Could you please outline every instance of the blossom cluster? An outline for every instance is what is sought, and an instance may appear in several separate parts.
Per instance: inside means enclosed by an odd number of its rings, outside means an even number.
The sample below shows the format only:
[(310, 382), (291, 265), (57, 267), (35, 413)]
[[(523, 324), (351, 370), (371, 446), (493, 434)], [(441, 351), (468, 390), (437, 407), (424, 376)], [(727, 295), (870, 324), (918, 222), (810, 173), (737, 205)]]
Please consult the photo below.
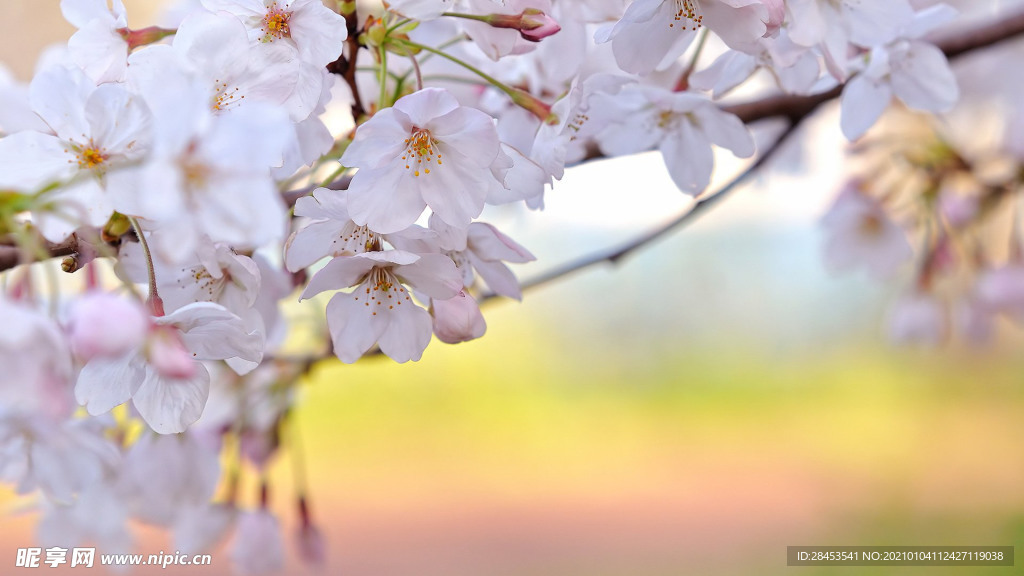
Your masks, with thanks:
[[(896, 112), (886, 128), (862, 143), (864, 163), (845, 185), (822, 220), (826, 235), (824, 254), (828, 268), (838, 271), (862, 270), (877, 281), (899, 281), (906, 285), (888, 313), (887, 330), (894, 343), (933, 346), (959, 340), (973, 346), (991, 343), (1003, 324), (1020, 324), (1024, 319), (1024, 260), (1018, 202), (1024, 186), (1024, 155), (1017, 145), (1019, 133), (1014, 126), (984, 143), (966, 136), (954, 125), (937, 125), (927, 119)], [(1015, 91), (1002, 94), (1017, 106), (1016, 115), (1024, 113)], [(914, 138), (892, 138), (897, 132)], [(965, 129), (978, 135), (976, 125)]]
[[(487, 327), (479, 305), (484, 297), (522, 298), (520, 284), (509, 265), (532, 262), (532, 253), (482, 217), (496, 205), (517, 205), (537, 211), (569, 166), (596, 155), (619, 156), (657, 149), (679, 191), (697, 198), (705, 193), (713, 176), (715, 147), (745, 159), (756, 154), (751, 128), (718, 102), (736, 89), (768, 77), (778, 92), (821, 95), (843, 85), (841, 130), (851, 139), (862, 137), (895, 98), (919, 112), (943, 112), (957, 102), (958, 86), (943, 53), (925, 38), (956, 15), (944, 4), (918, 8), (908, 0), (399, 0), (369, 2), (305, 0), (185, 0), (157, 26), (131, 30), (122, 0), (61, 0), (64, 17), (78, 29), (66, 44), (46, 52), (28, 86), (0, 77), (0, 232), (22, 264), (4, 273), (7, 288), (0, 298), (0, 478), (41, 497), (40, 541), (66, 547), (93, 540), (107, 552), (131, 547), (131, 519), (169, 528), (181, 552), (206, 550), (233, 532), (235, 565), (243, 572), (274, 571), (284, 563), (279, 523), (268, 507), (271, 486), (264, 481), (255, 505), (247, 508), (238, 492), (241, 465), (260, 474), (281, 447), (299, 379), (321, 355), (297, 359), (287, 353), (288, 336), (305, 329), (281, 311), (282, 302), (301, 300), (325, 320), (314, 328), (329, 354), (348, 364), (378, 352), (398, 362), (418, 361), (433, 338), (450, 345), (482, 337)], [(60, 300), (55, 284), (40, 288), (37, 258), (64, 246), (64, 269), (81, 278), (81, 290)], [(306, 560), (322, 560), (323, 546), (304, 494), (297, 498), (299, 551)], [(835, 217), (845, 234), (865, 229), (848, 215), (875, 209), (853, 190)], [(879, 243), (894, 243), (899, 231), (881, 215), (876, 222)], [(902, 246), (877, 265), (896, 267), (909, 249)]]

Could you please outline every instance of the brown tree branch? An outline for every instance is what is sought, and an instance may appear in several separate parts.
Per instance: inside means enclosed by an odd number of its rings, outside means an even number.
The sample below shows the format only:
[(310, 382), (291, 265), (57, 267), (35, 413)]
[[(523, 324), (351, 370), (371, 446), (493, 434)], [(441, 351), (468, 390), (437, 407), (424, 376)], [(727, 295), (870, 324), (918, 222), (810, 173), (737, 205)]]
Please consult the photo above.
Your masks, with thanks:
[[(931, 39), (946, 55), (951, 60), (976, 50), (993, 46), (1008, 40), (1012, 40), (1024, 34), (1024, 7), (1020, 7), (1015, 10), (1001, 15), (995, 20), (964, 30), (949, 32)], [(763, 119), (775, 117), (784, 117), (795, 121), (808, 115), (822, 104), (836, 98), (841, 94), (842, 85), (827, 92), (806, 96), (777, 95), (751, 102), (729, 106), (724, 109), (735, 114), (747, 124)]]
[(360, 46), (358, 39), (359, 31), (358, 12), (354, 10), (352, 13), (345, 15), (347, 31), (347, 38), (345, 44), (348, 55), (341, 54), (336, 61), (327, 64), (327, 70), (342, 77), (352, 92), (353, 102), (351, 109), (353, 117), (357, 123), (361, 117), (367, 114), (358, 88), (356, 78), (358, 53)]
[[(30, 263), (39, 260), (37, 256), (19, 246), (13, 238), (2, 238), (0, 242), (0, 272), (13, 268), (21, 264)], [(78, 237), (73, 234), (63, 241), (58, 243), (49, 242), (39, 236), (38, 246), (52, 258), (74, 255), (78, 250)]]

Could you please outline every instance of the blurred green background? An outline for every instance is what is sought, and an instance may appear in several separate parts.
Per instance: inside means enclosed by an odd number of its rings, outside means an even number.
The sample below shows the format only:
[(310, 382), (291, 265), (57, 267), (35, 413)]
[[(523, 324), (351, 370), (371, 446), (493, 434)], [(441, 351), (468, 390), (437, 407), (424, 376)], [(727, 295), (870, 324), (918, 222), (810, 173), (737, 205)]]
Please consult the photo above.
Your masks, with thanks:
[[(655, 245), (615, 269), (593, 269), (528, 293), (523, 303), (497, 302), (484, 308), (490, 329), (482, 340), (453, 347), (433, 342), (420, 363), (400, 365), (378, 358), (347, 367), (333, 361), (317, 367), (304, 387), (298, 414), (313, 513), (329, 544), (327, 573), (375, 576), (603, 576), (831, 574), (962, 574), (982, 571), (962, 568), (786, 568), (787, 545), (1014, 545), (1024, 552), (1024, 363), (1011, 339), (984, 351), (955, 347), (927, 351), (889, 348), (880, 328), (885, 305), (895, 289), (853, 278), (831, 278), (821, 270), (816, 216), (836, 187), (835, 159), (795, 173), (774, 174), (741, 193), (697, 225)], [(599, 247), (611, 246), (687, 205), (672, 188), (656, 154), (628, 163), (606, 162), (572, 173), (549, 195), (548, 210), (535, 216), (501, 210), (492, 217), (541, 257), (539, 263), (520, 270), (525, 277)], [(23, 55), (70, 34), (52, 0), (4, 0), (5, 9), (16, 15), (17, 35), (0, 39), (4, 62), (26, 79), (32, 67)], [(294, 461), (287, 454), (272, 467), (273, 505), (292, 532)], [(33, 516), (16, 516), (0, 522), (1, 566), (13, 566), (14, 548), (32, 543)], [(170, 547), (165, 535), (144, 529), (137, 551), (149, 554)], [(158, 2), (128, 2), (133, 24), (146, 24)], [(211, 569), (141, 570), (137, 573), (221, 573), (227, 554), (220, 551)], [(836, 156), (842, 151), (836, 140), (812, 131), (807, 137)], [(987, 568), (984, 574), (1017, 574), (1015, 568)], [(292, 547), (289, 574), (300, 570)]]

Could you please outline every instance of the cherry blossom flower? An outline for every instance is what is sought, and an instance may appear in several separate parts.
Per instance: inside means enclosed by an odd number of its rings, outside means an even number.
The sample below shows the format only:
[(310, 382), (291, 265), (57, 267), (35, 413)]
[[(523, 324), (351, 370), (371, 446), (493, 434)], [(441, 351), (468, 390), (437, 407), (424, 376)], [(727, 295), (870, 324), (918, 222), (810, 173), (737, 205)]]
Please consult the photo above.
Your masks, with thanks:
[(72, 59), (90, 78), (99, 83), (123, 81), (126, 70), (129, 47), (119, 30), (127, 30), (126, 10), (122, 0), (113, 0), (108, 8), (107, 0), (61, 0), (60, 6), (65, 19), (79, 30), (68, 40), (68, 48)]
[[(111, 478), (107, 477), (92, 483), (78, 493), (73, 500), (61, 502), (47, 501), (42, 507), (44, 512), (37, 529), (39, 543), (44, 547), (74, 547), (88, 544), (98, 546), (113, 553), (129, 553), (134, 540), (130, 531), (128, 510)], [(111, 476), (117, 472), (111, 470)]]
[[(430, 220), (430, 229), (436, 232), (436, 236), (414, 238), (402, 237), (392, 240), (397, 248), (417, 253), (440, 252), (452, 260), (461, 274), (463, 287), (467, 289), (476, 287), (478, 275), (495, 294), (521, 300), (521, 292), (518, 281), (506, 263), (526, 263), (535, 259), (531, 253), (489, 224), (474, 221), (465, 229), (450, 226), (433, 215)], [(440, 299), (423, 295), (422, 299), (429, 300), (434, 320), (433, 326), (435, 335), (442, 341), (448, 343), (456, 343), (482, 337), (487, 327), (474, 296), (463, 290), (452, 298)]]
[(782, 32), (777, 37), (762, 39), (757, 43), (757, 48), (747, 51), (730, 50), (716, 59), (712, 65), (690, 76), (690, 86), (713, 91), (714, 98), (719, 98), (749, 79), (757, 70), (762, 69), (769, 71), (783, 90), (789, 93), (809, 93), (819, 77), (821, 71), (817, 56), (812, 50), (794, 43), (786, 32)]
[(766, 34), (769, 12), (759, 0), (634, 0), (617, 23), (601, 28), (594, 37), (598, 43), (611, 42), (615, 60), (624, 71), (637, 74), (645, 74), (666, 68), (682, 55), (696, 36), (697, 31), (706, 26), (718, 34), (731, 47), (742, 50)]
[(551, 111), (559, 118), (557, 123), (540, 123), (533, 143), (529, 152), (549, 175), (559, 180), (563, 177), (565, 164), (581, 160), (586, 153), (586, 143), (603, 129), (611, 122), (611, 118), (592, 118), (590, 112), (593, 97), (598, 94), (608, 97), (618, 94), (622, 88), (632, 82), (629, 78), (608, 74), (596, 74), (575, 79), (565, 96), (554, 103)]
[[(239, 250), (256, 248), (284, 235), (285, 209), (270, 174), (270, 167), (281, 163), (283, 151), (292, 133), (291, 124), (283, 111), (264, 102), (248, 102), (226, 114), (216, 114), (211, 110), (208, 87), (183, 71), (170, 67), (160, 82), (140, 81), (138, 85), (158, 120), (154, 126), (158, 144), (152, 156), (141, 166), (117, 174), (125, 182), (113, 203), (121, 213), (146, 219), (146, 230), (153, 230), (154, 251), (168, 261), (181, 262), (193, 256), (198, 242), (204, 235), (213, 241), (226, 243)], [(162, 47), (152, 47), (138, 54), (152, 53)]]
[(206, 302), (196, 302), (183, 307), (165, 316), (154, 317), (147, 337), (136, 350), (114, 359), (94, 358), (82, 368), (75, 390), (76, 399), (93, 415), (102, 414), (130, 400), (140, 415), (154, 431), (163, 434), (182, 432), (201, 416), (209, 391), (209, 373), (200, 360), (224, 360), (237, 357), (245, 361), (258, 362), (263, 353), (257, 333), (246, 333), (242, 320), (219, 305)]
[[(256, 303), (261, 291), (261, 272), (255, 261), (250, 257), (238, 254), (226, 244), (204, 241), (199, 244), (193, 257), (180, 262), (168, 263), (156, 258), (154, 262), (158, 290), (166, 311), (173, 311), (195, 302), (212, 302), (220, 305), (241, 319), (247, 332), (259, 335), (261, 348), (267, 332), (261, 311), (256, 308)], [(132, 281), (141, 283), (147, 281), (147, 265), (139, 243), (124, 243), (119, 252), (121, 268)], [(257, 367), (255, 363), (238, 358), (233, 358), (226, 361), (240, 375)]]
[[(841, 125), (844, 135), (851, 140), (859, 138), (875, 123), (895, 96), (912, 109), (929, 112), (945, 112), (950, 110), (959, 98), (959, 90), (956, 79), (943, 52), (932, 44), (912, 38), (874, 47), (865, 57), (866, 67), (850, 80), (843, 91)], [(930, 26), (916, 25), (913, 35), (919, 35), (952, 16), (940, 4), (939, 9), (921, 13), (919, 18), (928, 20)]]
[(146, 431), (130, 448), (125, 455), (118, 480), (118, 489), (123, 500), (134, 516), (148, 522), (165, 526), (173, 525), (181, 510), (204, 506), (213, 498), (220, 474), (218, 452), (191, 431), (175, 435), (156, 434)]
[(344, 17), (329, 9), (319, 0), (202, 0), (203, 6), (212, 11), (224, 11), (238, 17), (246, 27), (250, 40), (268, 44), (284, 44), (296, 50), (303, 61), (317, 67), (322, 67), (335, 60), (341, 55), (344, 42), (347, 37), (347, 29)]
[(102, 226), (114, 210), (107, 193), (128, 192), (107, 178), (113, 169), (141, 161), (149, 151), (151, 140), (151, 114), (142, 99), (120, 86), (107, 84), (97, 87), (79, 70), (59, 67), (44, 70), (34, 78), (30, 87), (32, 107), (53, 133), (30, 131), (17, 132), (0, 139), (0, 187), (35, 192), (48, 185), (63, 183), (67, 184), (45, 194), (53, 209), (34, 212), (35, 221), (46, 238), (52, 241), (61, 241), (80, 225)]
[(864, 268), (876, 279), (885, 279), (893, 277), (914, 254), (904, 231), (888, 217), (882, 206), (859, 190), (856, 183), (851, 183), (840, 193), (832, 207), (822, 220), (828, 234), (824, 250), (825, 263), (831, 270), (840, 271), (855, 268)]
[(106, 436), (105, 428), (94, 419), (56, 420), (38, 415), (23, 414), (16, 416), (0, 417), (0, 480), (14, 483), (19, 493), (25, 494), (38, 490), (54, 501), (67, 504), (73, 501), (74, 495), (102, 480), (117, 464), (119, 457), (117, 450)]
[(285, 247), (285, 262), (288, 270), (294, 272), (304, 269), (329, 256), (333, 257), (348, 256), (369, 251), (380, 237), (364, 225), (356, 225), (349, 216), (346, 193), (318, 187), (310, 196), (299, 198), (295, 205), (294, 214), (299, 217), (311, 218), (310, 222), (290, 236)]
[(69, 402), (73, 371), (69, 344), (58, 326), (46, 316), (20, 303), (12, 301), (0, 294), (0, 324), (6, 327), (0, 334), (0, 365), (4, 366), (0, 373), (0, 420), (9, 413), (17, 412), (40, 416), (44, 415), (54, 418), (62, 418), (70, 415), (74, 409), (73, 402)]
[(612, 99), (602, 98), (604, 105), (602, 113), (610, 123), (596, 138), (602, 150), (609, 155), (631, 154), (657, 147), (661, 152), (673, 181), (683, 192), (694, 195), (699, 194), (709, 185), (714, 163), (712, 144), (731, 150), (737, 157), (746, 158), (754, 154), (754, 142), (745, 125), (734, 115), (723, 111), (705, 97), (691, 92), (673, 92), (653, 86), (629, 86)]
[(817, 46), (821, 48), (829, 68), (840, 82), (846, 79), (845, 64), (851, 44), (869, 49), (890, 42), (896, 38), (901, 28), (912, 20), (914, 12), (907, 0), (860, 0), (856, 2), (835, 2), (831, 0), (787, 0), (786, 4), (790, 15), (789, 34), (794, 42), (808, 47)]
[[(288, 60), (284, 49), (252, 50), (244, 27), (237, 19), (225, 14), (215, 15), (200, 11), (185, 19), (170, 46), (156, 46), (132, 55), (128, 82), (149, 100), (159, 100), (158, 93), (163, 94), (168, 86), (177, 84), (206, 93), (211, 111), (215, 114), (228, 114), (255, 102), (283, 106), (290, 102), (295, 90), (305, 93), (310, 90), (302, 85), (299, 69)], [(292, 118), (298, 120), (308, 117), (320, 94), (319, 82), (313, 94), (294, 102), (301, 106), (287, 108)]]
[(244, 512), (238, 518), (235, 535), (230, 545), (231, 557), (237, 570), (243, 574), (275, 573), (284, 568), (284, 546), (279, 523), (272, 513), (264, 508), (252, 511)]
[(488, 189), (496, 181), (490, 169), (500, 151), (498, 137), (491, 118), (478, 110), (460, 106), (454, 96), (442, 89), (428, 88), (399, 99), (393, 107), (380, 111), (358, 128), (354, 139), (340, 160), (343, 165), (359, 168), (349, 187), (348, 209), (354, 221), (379, 233), (397, 232), (413, 224), (428, 205), (440, 217), (453, 226), (465, 226), (482, 212)]
[(367, 252), (335, 258), (313, 276), (302, 295), (308, 298), (326, 290), (356, 286), (353, 292), (337, 292), (327, 305), (327, 316), (336, 354), (343, 362), (354, 363), (376, 343), (385, 354), (400, 363), (420, 358), (430, 339), (432, 322), (429, 313), (413, 301), (407, 286), (421, 292), (430, 298), (447, 299), (456, 295), (462, 288), (460, 273), (450, 258), (440, 254), (416, 254), (399, 250)]

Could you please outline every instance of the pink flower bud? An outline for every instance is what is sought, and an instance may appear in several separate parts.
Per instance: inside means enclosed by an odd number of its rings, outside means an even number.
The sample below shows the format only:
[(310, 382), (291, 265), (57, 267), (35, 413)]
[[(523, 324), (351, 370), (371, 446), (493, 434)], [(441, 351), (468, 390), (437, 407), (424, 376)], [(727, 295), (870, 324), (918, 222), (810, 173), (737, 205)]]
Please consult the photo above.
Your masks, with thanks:
[(75, 302), (72, 309), (69, 324), (69, 339), (74, 353), (85, 360), (102, 356), (110, 357), (125, 354), (142, 343), (146, 333), (149, 321), (145, 310), (142, 305), (135, 301), (101, 292), (90, 292)]
[(129, 50), (133, 50), (139, 47), (151, 44), (159, 41), (169, 36), (176, 34), (176, 30), (166, 29), (152, 26), (143, 29), (133, 30), (126, 28), (117, 29), (117, 31), (129, 46)]
[(496, 28), (514, 29), (519, 31), (522, 38), (529, 41), (537, 42), (560, 31), (560, 25), (550, 16), (538, 9), (528, 8), (519, 14), (492, 14), (485, 17), (483, 21)]
[(538, 42), (545, 38), (558, 33), (561, 29), (560, 25), (553, 18), (542, 11), (535, 9), (526, 9), (522, 15), (522, 20), (523, 26), (519, 30), (522, 38), (534, 42)]
[(532, 113), (543, 122), (552, 125), (558, 123), (558, 117), (552, 113), (551, 107), (527, 92), (513, 87), (508, 94), (511, 100), (519, 106)]
[(486, 332), (486, 323), (474, 298), (464, 292), (460, 293), (449, 300), (433, 300), (434, 332), (441, 341), (451, 344), (463, 342), (481, 337)]

